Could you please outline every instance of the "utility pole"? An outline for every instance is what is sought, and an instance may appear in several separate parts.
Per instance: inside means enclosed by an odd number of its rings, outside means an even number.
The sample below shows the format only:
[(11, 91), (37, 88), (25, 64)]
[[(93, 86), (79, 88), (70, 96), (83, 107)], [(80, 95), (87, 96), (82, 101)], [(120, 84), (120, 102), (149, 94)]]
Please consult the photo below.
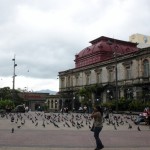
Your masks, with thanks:
[(15, 78), (17, 75), (15, 73), (15, 68), (17, 65), (15, 62), (15, 54), (14, 57), (12, 60), (14, 62), (13, 67), (13, 102), (15, 99)]
[(116, 112), (118, 112), (118, 99), (119, 101), (118, 96), (118, 75), (117, 62), (117, 55), (115, 50), (114, 54), (115, 60), (115, 79), (116, 93), (115, 95), (116, 99)]
[[(114, 62), (115, 60), (115, 92), (116, 106), (116, 112), (118, 112), (118, 102), (119, 98), (118, 97), (118, 75), (117, 62), (117, 53), (115, 48), (112, 48), (113, 51), (113, 55), (115, 59)], [(110, 46), (114, 44), (110, 41), (108, 41), (108, 43)]]

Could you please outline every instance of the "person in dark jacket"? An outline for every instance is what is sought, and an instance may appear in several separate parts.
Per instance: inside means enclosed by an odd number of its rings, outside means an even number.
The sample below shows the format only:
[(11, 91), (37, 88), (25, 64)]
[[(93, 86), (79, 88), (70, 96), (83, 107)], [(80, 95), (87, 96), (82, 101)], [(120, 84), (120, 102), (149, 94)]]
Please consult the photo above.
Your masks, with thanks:
[(96, 141), (96, 149), (94, 150), (99, 150), (103, 148), (104, 148), (104, 147), (99, 137), (99, 133), (100, 133), (103, 127), (103, 111), (101, 107), (100, 106), (96, 106), (94, 109), (93, 114), (92, 112), (91, 118), (94, 118), (94, 124), (93, 122), (94, 130), (94, 137)]

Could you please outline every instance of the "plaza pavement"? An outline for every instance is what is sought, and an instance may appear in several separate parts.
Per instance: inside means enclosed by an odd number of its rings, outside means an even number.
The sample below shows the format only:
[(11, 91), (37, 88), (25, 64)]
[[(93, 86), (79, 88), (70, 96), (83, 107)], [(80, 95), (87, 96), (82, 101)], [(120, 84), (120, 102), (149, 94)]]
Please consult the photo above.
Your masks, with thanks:
[[(11, 122), (12, 115), (0, 116), (0, 150), (94, 150), (95, 146), (95, 141), (93, 136), (93, 132), (91, 132), (89, 128), (92, 124), (92, 120), (86, 122), (85, 116), (89, 118), (88, 114), (58, 114), (49, 113), (45, 115), (51, 117), (48, 121), (43, 113), (30, 112), (25, 114), (21, 114), (22, 120), (19, 115), (19, 118), (17, 122), (17, 115), (14, 115), (14, 122)], [(123, 118), (124, 124), (122, 125), (116, 126), (116, 128), (107, 121), (104, 122), (104, 126), (102, 132), (100, 133), (100, 137), (105, 147), (104, 150), (150, 150), (150, 128), (143, 124), (139, 125), (141, 131), (138, 131), (137, 127), (131, 119), (131, 116), (125, 115), (119, 115), (120, 118)], [(80, 124), (82, 121), (82, 127), (77, 129), (77, 126), (72, 126), (70, 122), (71, 116), (78, 116), (73, 119)], [(58, 126), (58, 127), (53, 124), (50, 120), (55, 122)], [(111, 118), (114, 122), (114, 115), (111, 115)], [(129, 130), (129, 123), (133, 127)], [(14, 133), (12, 133), (12, 128), (14, 128)], [(35, 125), (38, 121), (38, 126)], [(69, 127), (66, 125), (69, 124)], [(37, 117), (37, 121), (35, 119)]]

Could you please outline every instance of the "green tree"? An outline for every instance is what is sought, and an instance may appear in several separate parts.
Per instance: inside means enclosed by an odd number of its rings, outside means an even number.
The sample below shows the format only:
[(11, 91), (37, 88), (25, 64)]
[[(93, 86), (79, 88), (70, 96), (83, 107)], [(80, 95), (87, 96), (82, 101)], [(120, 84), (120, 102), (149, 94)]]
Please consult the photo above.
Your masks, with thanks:
[(83, 88), (79, 90), (79, 94), (82, 98), (81, 104), (82, 103), (84, 105), (89, 105), (89, 101), (91, 98), (91, 89), (88, 87), (85, 88), (84, 86)]
[(130, 102), (132, 103), (129, 104), (129, 110), (136, 111), (143, 111), (146, 106), (142, 101), (138, 100), (134, 100)]
[(0, 88), (0, 99), (3, 100), (7, 100), (12, 98), (12, 93), (10, 88), (8, 87), (3, 87), (5, 88)]
[(19, 96), (20, 91), (16, 90), (12, 91), (14, 90), (10, 89), (10, 87), (3, 87), (5, 88), (0, 88), (0, 100), (2, 101), (6, 101), (7, 100), (12, 101), (15, 105), (15, 106), (23, 103), (23, 99), (20, 97)]
[(6, 109), (10, 108), (13, 109), (14, 108), (14, 104), (13, 101), (9, 100), (1, 100), (0, 103), (0, 109)]

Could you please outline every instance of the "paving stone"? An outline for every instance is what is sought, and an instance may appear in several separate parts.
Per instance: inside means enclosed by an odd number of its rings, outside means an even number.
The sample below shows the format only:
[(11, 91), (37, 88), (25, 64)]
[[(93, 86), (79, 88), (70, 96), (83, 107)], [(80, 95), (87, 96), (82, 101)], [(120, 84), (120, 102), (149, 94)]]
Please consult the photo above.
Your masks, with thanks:
[[(62, 150), (66, 149), (79, 150), (93, 150), (95, 147), (95, 141), (93, 136), (93, 132), (90, 131), (89, 126), (93, 126), (92, 125), (93, 120), (86, 120), (91, 116), (88, 114), (58, 114), (48, 113), (46, 114), (42, 112), (29, 112), (29, 113), (18, 115), (10, 114), (4, 117), (0, 116), (0, 150), (14, 150), (12, 149), (19, 150), (17, 149), (26, 150), (32, 150), (36, 149), (36, 150), (40, 149), (45, 150)], [(104, 126), (102, 132), (100, 133), (100, 137), (102, 141), (105, 146), (104, 150), (106, 149), (111, 150), (133, 150), (138, 149), (147, 150), (150, 146), (150, 131), (149, 127), (143, 124), (139, 125), (141, 131), (137, 130), (138, 125), (135, 125), (131, 119), (131, 116), (123, 115), (116, 115), (115, 116), (123, 118), (124, 124), (117, 126), (117, 131), (113, 125), (108, 123), (108, 121), (104, 121)], [(72, 125), (72, 117), (76, 124), (74, 128)], [(114, 115), (112, 115), (111, 115), (110, 119), (114, 122)], [(11, 122), (12, 115), (15, 117), (14, 122)], [(77, 123), (83, 125), (79, 127), (81, 128), (77, 128)], [(131, 129), (128, 128), (130, 123), (132, 127)], [(59, 128), (53, 124), (55, 123), (59, 126)], [(35, 116), (39, 120), (35, 121)], [(14, 133), (12, 133), (12, 128), (14, 128)], [(44, 121), (45, 126), (42, 125)], [(38, 122), (37, 126), (34, 125)], [(47, 117), (51, 117), (48, 120)], [(22, 126), (19, 129), (18, 126)], [(19, 117), (18, 122), (16, 121)], [(24, 123), (24, 125), (21, 124)]]

